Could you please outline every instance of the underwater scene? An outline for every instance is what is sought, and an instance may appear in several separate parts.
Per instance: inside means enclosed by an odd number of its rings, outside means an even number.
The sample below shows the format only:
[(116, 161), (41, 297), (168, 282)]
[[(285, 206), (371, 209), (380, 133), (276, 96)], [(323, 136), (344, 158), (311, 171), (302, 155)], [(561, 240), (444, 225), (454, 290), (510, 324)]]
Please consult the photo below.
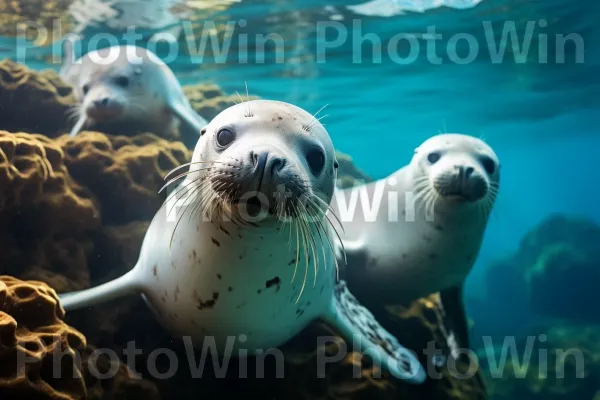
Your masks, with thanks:
[(272, 399), (600, 400), (600, 176), (600, 95), (600, 1), (585, 0), (0, 0), (0, 400), (128, 400), (253, 398)]

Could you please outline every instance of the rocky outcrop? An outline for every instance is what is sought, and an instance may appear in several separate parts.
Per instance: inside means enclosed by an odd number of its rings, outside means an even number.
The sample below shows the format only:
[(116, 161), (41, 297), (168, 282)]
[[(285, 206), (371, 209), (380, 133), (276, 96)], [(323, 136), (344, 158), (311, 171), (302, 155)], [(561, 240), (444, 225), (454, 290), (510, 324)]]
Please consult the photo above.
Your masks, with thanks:
[(80, 353), (86, 346), (85, 337), (79, 332), (63, 323), (64, 311), (60, 306), (55, 291), (42, 282), (23, 282), (10, 277), (0, 276), (0, 366), (0, 398), (8, 400), (17, 399), (59, 399), (63, 400), (85, 399), (86, 389), (82, 371), (77, 361)]
[(180, 142), (171, 142), (149, 133), (132, 137), (118, 136), (110, 136), (96, 132), (83, 132), (75, 137), (62, 136), (55, 142), (64, 150), (66, 166), (73, 178), (88, 188), (99, 201), (103, 222), (108, 225), (123, 224), (133, 221), (151, 219), (166, 197), (166, 192), (158, 193), (164, 183), (164, 177), (174, 168), (191, 160), (191, 152)]
[(22, 132), (42, 134), (51, 137), (56, 137), (68, 131), (72, 123), (69, 119), (70, 113), (76, 103), (76, 99), (71, 86), (60, 79), (56, 72), (49, 70), (38, 73), (21, 64), (5, 59), (0, 62), (0, 129), (12, 132)]

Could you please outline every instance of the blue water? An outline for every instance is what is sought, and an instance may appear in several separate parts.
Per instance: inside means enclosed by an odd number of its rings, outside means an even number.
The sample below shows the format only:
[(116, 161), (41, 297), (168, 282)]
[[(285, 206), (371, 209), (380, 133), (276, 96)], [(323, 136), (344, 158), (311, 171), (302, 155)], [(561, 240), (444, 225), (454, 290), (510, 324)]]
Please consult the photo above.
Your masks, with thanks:
[[(521, 237), (541, 220), (553, 212), (582, 214), (600, 222), (600, 191), (596, 186), (600, 180), (599, 156), (600, 132), (598, 121), (600, 106), (600, 26), (596, 23), (600, 12), (600, 2), (564, 0), (525, 1), (485, 0), (474, 8), (459, 10), (443, 7), (423, 13), (411, 13), (389, 17), (360, 17), (345, 9), (342, 5), (360, 3), (337, 1), (315, 1), (243, 1), (214, 16), (219, 22), (247, 20), (247, 26), (239, 32), (250, 35), (276, 33), (285, 39), (285, 63), (274, 63), (274, 52), (266, 52), (266, 63), (240, 64), (235, 53), (222, 64), (209, 56), (197, 65), (183, 55), (170, 64), (183, 83), (216, 82), (227, 92), (244, 91), (246, 82), (251, 95), (290, 102), (313, 112), (328, 104), (324, 122), (338, 149), (352, 155), (359, 167), (375, 178), (383, 177), (409, 162), (413, 149), (429, 136), (446, 131), (467, 133), (483, 138), (496, 149), (502, 163), (501, 190), (478, 262), (468, 281), (467, 297), (482, 290), (482, 270), (488, 263), (515, 250)], [(458, 33), (471, 33), (480, 45), (480, 54), (471, 64), (459, 65), (446, 59), (438, 66), (427, 61), (427, 52), (422, 48), (415, 61), (402, 66), (384, 55), (381, 62), (373, 62), (371, 45), (365, 43), (359, 64), (352, 61), (357, 50), (352, 41), (359, 33), (352, 20), (361, 20), (362, 33), (376, 33), (384, 44), (397, 33), (426, 33), (429, 25), (446, 38)], [(537, 23), (532, 48), (526, 62), (519, 63), (509, 52), (502, 63), (491, 63), (482, 24), (490, 20), (499, 31), (504, 21), (515, 21), (522, 32), (528, 20)], [(326, 62), (319, 63), (317, 22), (336, 21), (349, 29), (346, 44), (326, 52)], [(584, 63), (577, 63), (573, 48), (566, 49), (565, 63), (557, 64), (553, 36), (578, 33), (584, 40)], [(539, 33), (549, 36), (548, 63), (543, 63), (537, 50), (540, 43)], [(29, 63), (35, 68), (56, 67), (31, 59)], [(540, 26), (539, 20), (547, 21), (547, 27)]]

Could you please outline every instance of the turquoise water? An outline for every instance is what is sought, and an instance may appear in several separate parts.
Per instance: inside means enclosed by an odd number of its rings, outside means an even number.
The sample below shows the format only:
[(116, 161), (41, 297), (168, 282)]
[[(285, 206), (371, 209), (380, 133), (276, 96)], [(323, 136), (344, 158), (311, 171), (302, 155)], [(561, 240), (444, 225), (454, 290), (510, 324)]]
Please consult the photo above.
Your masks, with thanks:
[[(250, 94), (290, 102), (313, 112), (328, 104), (324, 122), (338, 149), (351, 155), (359, 167), (375, 178), (383, 177), (409, 162), (413, 149), (429, 136), (446, 131), (466, 133), (484, 138), (498, 152), (503, 168), (501, 189), (477, 266), (469, 278), (467, 293), (481, 290), (480, 273), (483, 266), (515, 249), (524, 233), (549, 214), (556, 212), (581, 214), (600, 221), (600, 193), (594, 186), (600, 179), (600, 169), (596, 167), (600, 138), (598, 122), (600, 75), (600, 28), (595, 21), (600, 11), (599, 2), (558, 0), (530, 1), (487, 0), (472, 8), (458, 9), (444, 7), (386, 17), (357, 15), (344, 7), (353, 2), (333, 1), (243, 1), (209, 17), (223, 23), (231, 21), (236, 27), (228, 57), (224, 61), (208, 55), (199, 64), (183, 54), (169, 64), (183, 83), (216, 82), (227, 92), (244, 91), (247, 82)], [(409, 62), (397, 63), (385, 51), (380, 60), (373, 57), (373, 46), (368, 42), (362, 45), (362, 57), (358, 52), (360, 35), (376, 34), (383, 46), (397, 33), (424, 34), (431, 25), (443, 36), (434, 53), (443, 58), (440, 64), (429, 63), (430, 53), (422, 40), (417, 55)], [(499, 46), (505, 22), (517, 24), (518, 41), (523, 44), (528, 21), (534, 24), (530, 50), (525, 60), (512, 54), (509, 46), (502, 63), (491, 62), (488, 34)], [(469, 64), (459, 64), (448, 58), (447, 42), (454, 34), (471, 34), (480, 46), (478, 56)], [(285, 52), (277, 53), (267, 46), (263, 63), (256, 60), (252, 36), (273, 33), (279, 35), (285, 42)], [(554, 36), (579, 34), (584, 42), (582, 62), (578, 62), (573, 46), (567, 46), (563, 64), (557, 61)], [(323, 52), (319, 24), (339, 23), (348, 39), (341, 45)], [(249, 37), (248, 63), (239, 63), (241, 34)], [(58, 67), (31, 57), (27, 63), (37, 69)], [(463, 41), (456, 51), (464, 57), (467, 51)], [(548, 46), (540, 50), (541, 35), (546, 35)], [(483, 31), (484, 23), (491, 23), (494, 31)], [(284, 62), (276, 62), (276, 56), (283, 54)], [(181, 49), (187, 48), (188, 41), (181, 40)], [(246, 20), (246, 27), (240, 28), (239, 20)], [(49, 51), (41, 48), (30, 53)]]
[[(327, 103), (324, 122), (337, 148), (351, 155), (359, 167), (375, 178), (384, 177), (409, 162), (413, 149), (428, 137), (441, 132), (461, 132), (484, 138), (496, 151), (502, 163), (501, 189), (478, 261), (466, 285), (467, 300), (484, 291), (483, 272), (490, 263), (516, 250), (523, 235), (552, 213), (578, 214), (600, 222), (600, 171), (598, 167), (600, 144), (598, 117), (600, 109), (600, 26), (597, 22), (600, 11), (600, 2), (563, 0), (527, 1), (485, 0), (475, 7), (465, 9), (435, 8), (423, 13), (410, 12), (388, 17), (362, 16), (345, 9), (344, 1), (243, 1), (213, 16), (219, 21), (248, 22), (237, 34), (253, 35), (276, 33), (285, 41), (284, 63), (275, 63), (276, 52), (267, 49), (264, 64), (252, 59), (253, 50), (248, 63), (240, 64), (237, 50), (223, 63), (209, 56), (199, 65), (184, 55), (169, 63), (183, 83), (216, 82), (227, 92), (244, 92), (246, 83), (251, 95), (293, 103), (314, 113)], [(430, 63), (423, 41), (417, 57), (411, 63), (399, 64), (384, 54), (381, 61), (373, 61), (371, 44), (365, 43), (362, 56), (355, 59), (358, 47), (352, 43), (360, 33), (353, 21), (360, 21), (362, 34), (373, 33), (385, 44), (397, 33), (425, 34), (431, 25), (443, 36), (437, 55), (443, 55), (446, 42), (452, 35), (469, 33), (479, 44), (479, 56), (463, 66), (445, 57), (440, 65)], [(536, 24), (528, 58), (522, 59), (508, 52), (501, 63), (492, 62), (483, 25), (487, 20), (492, 24), (497, 44), (504, 22), (514, 21), (520, 33), (525, 32), (528, 21)], [(327, 50), (325, 61), (320, 63), (318, 23), (327, 22), (340, 24), (347, 32), (348, 40), (337, 48)], [(585, 46), (579, 55), (569, 46), (564, 54), (554, 51), (556, 35), (573, 34), (579, 34)], [(33, 58), (27, 63), (35, 68), (58, 68)], [(238, 49), (240, 37), (235, 36), (232, 49)], [(463, 43), (458, 48), (459, 54), (467, 54)], [(548, 36), (548, 51), (542, 44)], [(564, 55), (565, 63), (555, 62)], [(575, 62), (582, 54), (583, 62)]]

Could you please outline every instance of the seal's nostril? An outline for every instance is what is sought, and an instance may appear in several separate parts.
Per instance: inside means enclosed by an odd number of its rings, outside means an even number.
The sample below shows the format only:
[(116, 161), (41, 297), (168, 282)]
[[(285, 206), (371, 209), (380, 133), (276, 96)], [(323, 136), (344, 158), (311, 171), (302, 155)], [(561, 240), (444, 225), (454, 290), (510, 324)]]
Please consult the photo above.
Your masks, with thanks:
[(250, 151), (249, 155), (250, 157), (251, 162), (254, 167), (256, 167), (258, 161), (258, 157), (254, 151)]
[(471, 176), (474, 171), (474, 168), (472, 167), (467, 167), (465, 170), (465, 177), (468, 178)]
[(109, 99), (106, 97), (101, 100), (101, 104), (104, 106), (108, 105)]

